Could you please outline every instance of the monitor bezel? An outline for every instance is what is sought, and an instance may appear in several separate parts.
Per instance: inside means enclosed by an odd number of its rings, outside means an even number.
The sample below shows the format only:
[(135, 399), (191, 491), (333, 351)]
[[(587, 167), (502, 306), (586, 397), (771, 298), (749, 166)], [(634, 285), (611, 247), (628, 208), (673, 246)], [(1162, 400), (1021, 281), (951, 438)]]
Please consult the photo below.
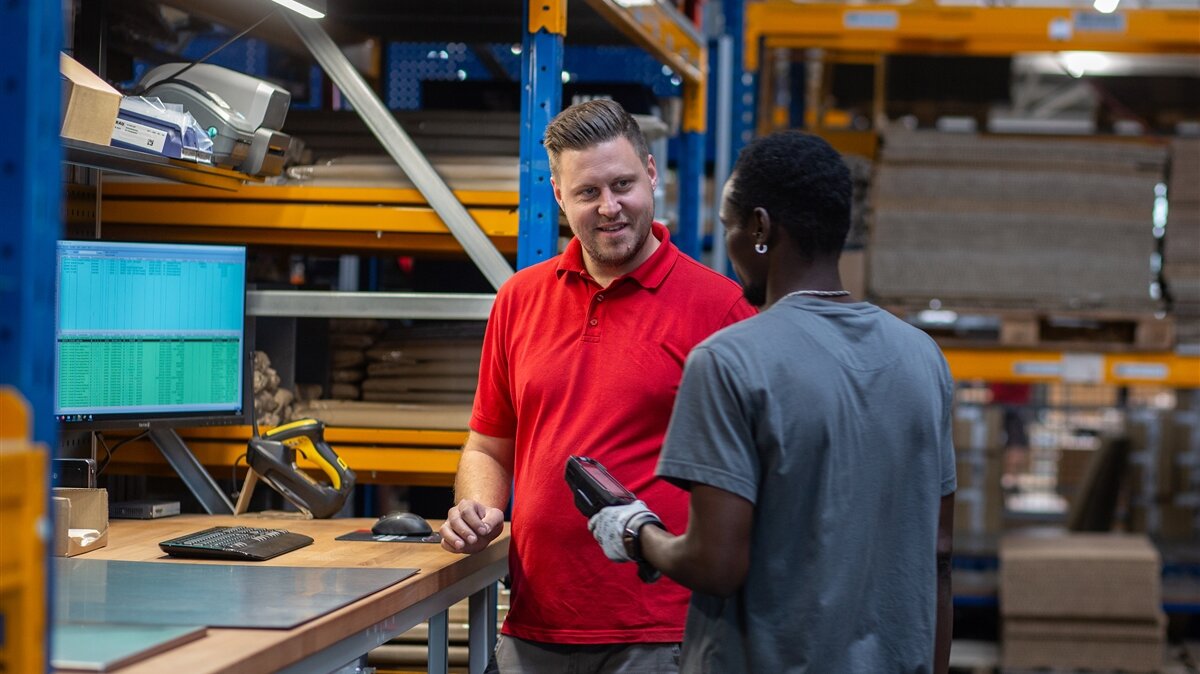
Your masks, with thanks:
[[(56, 422), (62, 433), (110, 430), (134, 430), (143, 431), (189, 427), (206, 427), (240, 425), (249, 425), (254, 402), (253, 385), (254, 321), (246, 312), (247, 302), (249, 263), (247, 246), (238, 244), (218, 244), (183, 242), (165, 242), (70, 239), (59, 239), (59, 242), (84, 244), (99, 243), (118, 245), (125, 244), (144, 244), (205, 246), (242, 249), (245, 272), (242, 291), (243, 299), (242, 382), (241, 411), (220, 410), (208, 412), (189, 412), (185, 414), (175, 411), (156, 413), (136, 413), (91, 415), (88, 419), (70, 420), (56, 414)], [(58, 312), (57, 263), (56, 259), (55, 300), (55, 322), (57, 339)], [(57, 357), (54, 375), (54, 400), (57, 401), (58, 389)]]

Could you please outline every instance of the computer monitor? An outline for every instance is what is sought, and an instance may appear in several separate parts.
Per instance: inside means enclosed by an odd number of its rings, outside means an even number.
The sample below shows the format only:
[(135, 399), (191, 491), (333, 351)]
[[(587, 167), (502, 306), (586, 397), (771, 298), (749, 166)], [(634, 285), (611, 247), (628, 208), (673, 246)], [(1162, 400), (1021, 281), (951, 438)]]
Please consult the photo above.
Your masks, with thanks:
[(247, 404), (247, 335), (245, 327), (246, 249), (240, 246), (131, 243), (103, 241), (58, 241), (57, 249), (55, 415), (64, 430), (141, 429), (245, 423)]

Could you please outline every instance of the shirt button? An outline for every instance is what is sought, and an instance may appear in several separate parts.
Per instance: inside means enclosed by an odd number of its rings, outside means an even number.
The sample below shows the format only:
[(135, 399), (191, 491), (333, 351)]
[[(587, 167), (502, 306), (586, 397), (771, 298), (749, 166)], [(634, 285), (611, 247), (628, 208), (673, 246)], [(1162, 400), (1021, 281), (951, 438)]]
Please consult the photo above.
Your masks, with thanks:
[(590, 326), (594, 326), (598, 325), (598, 320), (594, 318), (589, 321)]
[(598, 302), (602, 302), (604, 299), (604, 295), (602, 294), (597, 294), (594, 299)]

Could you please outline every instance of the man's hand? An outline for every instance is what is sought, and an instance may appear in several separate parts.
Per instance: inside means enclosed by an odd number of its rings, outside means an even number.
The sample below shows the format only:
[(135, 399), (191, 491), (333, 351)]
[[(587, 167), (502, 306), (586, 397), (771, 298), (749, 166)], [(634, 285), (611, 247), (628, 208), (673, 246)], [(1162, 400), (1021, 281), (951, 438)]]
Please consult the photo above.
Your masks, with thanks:
[(588, 521), (589, 529), (607, 557), (613, 562), (623, 562), (634, 561), (627, 550), (624, 539), (626, 528), (635, 517), (642, 516), (645, 521), (641, 523), (657, 522), (661, 527), (661, 520), (640, 500), (625, 505), (604, 507)]
[(448, 551), (457, 553), (470, 554), (481, 551), (503, 531), (504, 513), (500, 509), (488, 507), (478, 502), (468, 499), (463, 499), (448, 511), (447, 519), (439, 530), (442, 540), (441, 546)]

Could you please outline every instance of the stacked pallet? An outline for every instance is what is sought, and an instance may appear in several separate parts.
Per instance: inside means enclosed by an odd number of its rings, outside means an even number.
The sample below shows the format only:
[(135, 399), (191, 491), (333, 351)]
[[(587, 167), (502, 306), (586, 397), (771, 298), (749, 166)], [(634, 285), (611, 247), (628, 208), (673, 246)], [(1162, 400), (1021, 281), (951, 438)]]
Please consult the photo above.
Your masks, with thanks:
[(937, 298), (947, 308), (1007, 308), (1059, 310), (1102, 309), (1151, 314), (1157, 307), (1148, 292), (1154, 277), (1150, 263), (1157, 244), (1151, 227), (1156, 185), (1163, 181), (1166, 153), (1162, 147), (1124, 142), (1011, 138), (918, 131), (899, 131), (887, 134), (870, 195), (874, 211), (869, 250), (870, 290), (881, 303), (924, 307)]
[(1185, 348), (1200, 349), (1200, 138), (1176, 138), (1171, 144), (1171, 165), (1167, 196), (1169, 204), (1163, 254), (1163, 275), (1173, 299), (1173, 308), (1176, 318), (1178, 343)]
[(1008, 668), (1047, 668), (1157, 672), (1162, 664), (1166, 621), (1161, 609), (1161, 559), (1146, 536), (1111, 534), (1071, 534), (1054, 537), (1010, 535), (1000, 541), (1000, 608), (1003, 625), (1003, 667)]
[(471, 404), (474, 398), (481, 356), (483, 323), (462, 323), (402, 328), (390, 331), (367, 351), (366, 377), (362, 383), (363, 401), (405, 403), (446, 403)]

